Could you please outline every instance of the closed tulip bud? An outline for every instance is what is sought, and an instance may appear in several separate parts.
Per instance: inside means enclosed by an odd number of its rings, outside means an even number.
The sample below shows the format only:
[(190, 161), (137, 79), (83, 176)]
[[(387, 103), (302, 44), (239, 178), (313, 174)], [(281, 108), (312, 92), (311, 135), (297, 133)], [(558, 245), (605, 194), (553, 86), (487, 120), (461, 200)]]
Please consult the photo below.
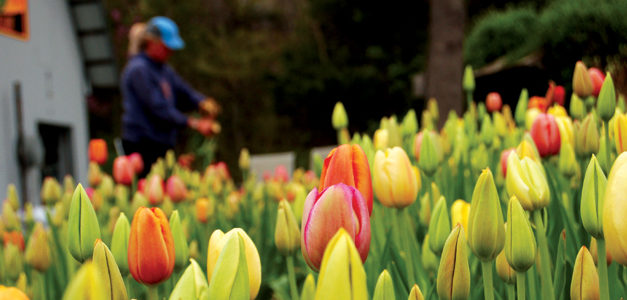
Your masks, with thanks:
[(331, 299), (368, 299), (368, 295), (365, 271), (362, 264), (362, 260), (349, 233), (341, 227), (330, 241), (324, 252), (324, 257), (321, 265), (315, 297), (316, 300)]
[(387, 270), (383, 270), (383, 271), (378, 278), (375, 288), (374, 293), (373, 300), (395, 299), (394, 285), (391, 276)]
[(627, 213), (627, 203), (625, 200), (627, 193), (627, 185), (624, 184), (627, 177), (627, 154), (622, 152), (615, 161), (612, 167), (607, 181), (604, 200), (603, 219), (603, 232), (606, 243), (607, 250), (611, 255), (613, 260), (623, 265), (627, 265), (627, 241), (623, 238), (625, 228), (627, 228), (627, 220), (624, 218)]
[(63, 295), (63, 300), (87, 299), (94, 300), (102, 300), (111, 299), (106, 297), (104, 282), (101, 279), (99, 270), (94, 262), (88, 262), (83, 264), (71, 280)]
[(621, 113), (623, 113), (627, 112), (626, 107), (627, 106), (626, 104), (625, 97), (621, 94), (619, 94), (618, 99), (617, 105), (617, 109), (620, 110)]
[(235, 228), (225, 234), (219, 230), (214, 231), (209, 241), (207, 260), (207, 275), (209, 283), (209, 299), (245, 299), (247, 295), (250, 299), (254, 299), (258, 294), (261, 282), (261, 267), (259, 255), (253, 242), (243, 230), (239, 228)]
[(98, 185), (98, 190), (102, 197), (107, 200), (110, 201), (114, 196), (115, 184), (111, 176), (107, 175), (105, 175), (102, 180), (99, 186)]
[(111, 251), (115, 259), (118, 264), (119, 269), (124, 276), (129, 275), (128, 256), (128, 248), (130, 233), (130, 225), (128, 219), (124, 213), (120, 213), (115, 224), (112, 237), (111, 244)]
[(459, 223), (466, 230), (468, 230), (468, 223), (469, 215), (471, 207), (471, 204), (461, 199), (457, 199), (459, 200), (454, 201), (451, 207), (451, 211), (452, 227)]
[(134, 176), (135, 176), (134, 172), (134, 168), (133, 166), (126, 156), (119, 156), (114, 160), (113, 169), (113, 176), (116, 182), (120, 184), (127, 185), (127, 186), (131, 185)]
[(188, 246), (184, 232), (181, 223), (179, 215), (178, 210), (174, 210), (169, 219), (170, 226), (173, 238), (174, 245), (175, 261), (175, 269), (180, 270), (186, 266), (189, 259), (189, 251)]
[(41, 223), (36, 223), (34, 228), (28, 241), (28, 246), (27, 244), (25, 255), (26, 262), (38, 271), (43, 273), (47, 270), (51, 263), (51, 254), (46, 231)]
[(496, 259), (495, 263), (498, 276), (507, 284), (516, 284), (516, 271), (513, 269), (511, 267), (507, 261), (504, 249), (499, 254)]
[(129, 269), (136, 281), (146, 284), (157, 284), (169, 278), (173, 270), (175, 262), (175, 256), (173, 238), (167, 218), (160, 208), (151, 208), (141, 207), (136, 212), (132, 221), (128, 247), (128, 259)]
[(341, 102), (337, 102), (334, 107), (332, 114), (332, 124), (334, 128), (335, 129), (337, 130), (348, 127), (348, 117), (345, 109), (342, 103)]
[(574, 119), (576, 119), (580, 120), (584, 118), (586, 113), (586, 109), (584, 101), (580, 98), (574, 93), (573, 93), (571, 97), (571, 100), (569, 108), (570, 114)]
[(615, 112), (616, 102), (616, 95), (614, 86), (611, 74), (608, 72), (599, 93), (597, 103), (597, 111), (601, 119), (606, 122), (610, 120), (613, 116)]
[(542, 113), (535, 119), (531, 128), (531, 135), (535, 143), (541, 157), (545, 157), (559, 153), (561, 142), (560, 132), (555, 118), (551, 115)]
[(599, 280), (597, 271), (592, 258), (588, 250), (585, 246), (582, 246), (576, 258), (571, 282), (570, 292), (570, 296), (572, 300), (595, 299), (599, 299), (600, 295)]
[[(590, 254), (591, 254), (595, 264), (596, 265), (598, 266), (598, 253), (597, 242), (595, 238), (591, 236), (590, 249)], [(609, 266), (612, 262), (612, 258), (611, 254), (607, 248), (606, 249), (606, 264)]]
[(546, 207), (550, 201), (550, 194), (546, 177), (539, 163), (525, 156), (522, 161), (515, 152), (512, 152), (508, 158), (507, 174), (506, 179), (506, 187), (510, 196), (515, 195), (525, 210), (530, 211)]
[(403, 136), (411, 136), (415, 135), (418, 130), (418, 123), (415, 111), (414, 109), (410, 109), (405, 116), (402, 121), (401, 130), (403, 134)]
[(164, 184), (162, 178), (157, 174), (152, 174), (148, 179), (144, 188), (144, 192), (143, 193), (146, 197), (148, 201), (151, 205), (158, 205), (162, 203), (164, 198), (164, 190), (163, 188)]
[(495, 136), (496, 136), (496, 131), (492, 122), (489, 115), (485, 115), (483, 119), (481, 128), (480, 137), (481, 141), (487, 145), (491, 145), (492, 141), (493, 141)]
[(569, 178), (575, 175), (578, 170), (578, 166), (574, 151), (571, 144), (563, 144), (561, 147), (559, 156), (558, 167), (560, 172), (564, 175)]
[(16, 246), (17, 246), (20, 251), (24, 251), (25, 246), (24, 243), (24, 239), (22, 234), (20, 230), (17, 230), (13, 231), (3, 232), (3, 240), (5, 248), (8, 244), (12, 244)]
[(440, 160), (438, 155), (438, 151), (434, 139), (438, 137), (436, 137), (428, 132), (429, 131), (424, 131), (422, 139), (419, 150), (417, 149), (415, 150), (420, 152), (417, 157), (419, 166), (427, 175), (432, 176), (434, 175), (437, 169)]
[(500, 111), (500, 110), (502, 106), (502, 100), (500, 94), (496, 92), (491, 92), (486, 96), (486, 100), (485, 100), (488, 111), (492, 113), (493, 112)]
[(470, 161), (471, 165), (473, 171), (477, 171), (482, 169), (488, 166), (489, 162), (488, 152), (486, 145), (482, 143), (480, 143), (478, 147), (477, 147), (471, 151)]
[(582, 61), (578, 61), (576, 64), (573, 76), (572, 82), (574, 91), (579, 97), (583, 98), (587, 97), (591, 95), (593, 91), (593, 84), (587, 69), (585, 65)]
[(593, 154), (586, 170), (582, 188), (581, 205), (581, 216), (584, 227), (589, 234), (596, 238), (603, 238), (603, 214), (604, 200), (607, 180), (596, 157)]
[(175, 203), (179, 203), (185, 200), (188, 192), (184, 182), (177, 175), (173, 175), (168, 178), (166, 185), (166, 191), (171, 200)]
[(5, 245), (3, 252), (4, 263), (3, 261), (4, 274), (9, 280), (15, 281), (23, 270), (23, 257), (20, 251), (22, 251), (15, 245), (11, 243)]
[(89, 143), (89, 147), (88, 151), (89, 157), (90, 162), (94, 162), (100, 165), (104, 164), (107, 160), (108, 153), (107, 150), (107, 146), (106, 142), (102, 139), (92, 139)]
[(373, 184), (377, 197), (382, 204), (388, 207), (404, 208), (410, 205), (416, 200), (420, 186), (420, 177), (416, 170), (412, 166), (407, 155), (401, 147), (387, 148), (384, 152), (380, 150), (375, 154), (374, 163)]
[(424, 300), (424, 297), (418, 285), (416, 284), (414, 284), (410, 291), (408, 298), (408, 300)]
[(144, 168), (144, 163), (142, 157), (140, 153), (135, 152), (128, 155), (128, 159), (132, 167), (135, 174), (138, 174), (142, 172)]
[(588, 73), (590, 77), (593, 86), (593, 90), (592, 94), (594, 97), (598, 97), (605, 79), (605, 76), (602, 71), (597, 68), (593, 67), (592, 67), (588, 69)]
[(515, 118), (516, 124), (520, 127), (521, 127), (525, 124), (527, 107), (528, 103), (528, 93), (527, 89), (522, 89), (517, 104), (515, 112)]
[(190, 258), (197, 259), (199, 259), (200, 255), (199, 248), (197, 240), (192, 240), (189, 245), (189, 252)]
[(195, 203), (196, 218), (199, 222), (203, 223), (207, 223), (209, 219), (210, 218), (211, 218), (214, 212), (214, 208), (212, 204), (208, 198), (198, 198)]
[(475, 80), (473, 70), (471, 65), (466, 65), (464, 72), (463, 81), (463, 87), (464, 91), (469, 92), (473, 92), (475, 88)]
[(98, 267), (99, 279), (103, 285), (104, 289), (103, 288), (105, 299), (118, 300), (124, 300), (128, 299), (125, 285), (121, 273), (111, 252), (104, 242), (99, 239), (96, 242), (93, 255), (93, 263)]
[(303, 285), (303, 286), (300, 297), (301, 300), (313, 300), (315, 296), (315, 282), (314, 278), (312, 274), (308, 274)]
[(98, 164), (94, 162), (90, 162), (88, 170), (88, 180), (89, 186), (93, 187), (97, 187), (100, 183), (102, 181), (103, 175)]
[[(525, 138), (520, 143), (516, 149), (515, 153), (516, 152), (518, 156), (522, 159), (522, 158), (527, 157), (535, 161), (540, 161), (540, 157), (537, 149), (532, 139), (530, 137), (529, 139)], [(506, 159), (510, 157), (508, 155), (508, 157)], [(528, 134), (527, 137), (529, 137)]]
[(146, 198), (141, 192), (137, 191), (133, 196), (132, 200), (131, 201), (131, 213), (134, 215), (137, 210), (141, 207), (148, 206), (149, 204), (148, 200)]
[(506, 258), (511, 267), (518, 272), (524, 272), (528, 269), (535, 263), (536, 255), (536, 241), (527, 216), (520, 203), (516, 197), (512, 197), (509, 202), (507, 214), (508, 216), (504, 249)]
[(9, 201), (4, 201), (2, 207), (2, 221), (4, 225), (7, 230), (17, 230), (21, 228), (20, 220), (19, 219), (15, 211), (11, 205)]
[(51, 205), (57, 202), (61, 197), (61, 187), (56, 178), (48, 176), (44, 180), (42, 186), (40, 195), (42, 203), (47, 205)]
[(381, 128), (376, 130), (373, 137), (374, 141), (374, 146), (376, 150), (382, 150), (387, 148), (389, 144), (389, 133), (387, 129), (381, 129)]
[(344, 144), (333, 149), (325, 159), (320, 177), (318, 190), (323, 191), (324, 189), (336, 184), (341, 183), (354, 187), (359, 190), (367, 206), (369, 216), (372, 212), (373, 198), (372, 183), (369, 163), (363, 150), (359, 145), (352, 145)]
[(275, 232), (275, 244), (277, 248), (282, 254), (287, 256), (292, 254), (300, 245), (300, 231), (294, 214), (289, 204), (286, 200), (282, 200), (279, 204)]
[(504, 224), (499, 196), (491, 172), (488, 168), (483, 170), (476, 184), (472, 197), (470, 213), (468, 220), (468, 236), (469, 246), (476, 256), (483, 261), (492, 261), (500, 253), (504, 246), (505, 238)]
[(446, 241), (451, 231), (451, 224), (449, 218), (448, 211), (445, 199), (442, 195), (435, 205), (431, 219), (428, 227), (429, 243), (429, 247), (435, 254), (439, 255), (444, 247)]
[(429, 234), (427, 233), (423, 241), (421, 248), (421, 260), (423, 267), (427, 272), (431, 273), (435, 273), (438, 267), (438, 263), (439, 259), (436, 255), (431, 249), (429, 245)]
[(470, 273), (466, 251), (466, 240), (463, 228), (458, 223), (452, 231), (446, 240), (440, 261), (437, 277), (437, 294), (442, 299), (468, 299), (470, 291)]
[(6, 287), (2, 285), (0, 285), (0, 299), (15, 300), (29, 300), (28, 296), (22, 291), (19, 289), (15, 287)]
[(209, 286), (207, 280), (201, 267), (194, 259), (190, 259), (190, 264), (185, 270), (176, 284), (168, 300), (209, 300)]
[(627, 150), (627, 115), (620, 113), (617, 114), (613, 123), (614, 125), (614, 140), (616, 147), (616, 152), (619, 154)]
[(90, 200), (80, 183), (76, 188), (73, 194), (69, 212), (68, 227), (68, 250), (77, 261), (82, 262), (92, 256), (95, 240), (101, 238), (101, 234), (97, 216)]
[(324, 252), (330, 240), (340, 228), (344, 228), (354, 241), (363, 261), (367, 258), (370, 245), (370, 223), (367, 206), (361, 194), (357, 189), (340, 183), (329, 187), (319, 193), (315, 187), (309, 194), (305, 202), (301, 227), (301, 250), (307, 264), (314, 270), (318, 270), (323, 259)]
[(555, 117), (555, 118), (558, 128), (561, 140), (561, 145), (568, 144), (570, 144), (572, 148), (573, 147), (575, 142), (574, 137), (574, 129), (573, 124), (570, 118), (565, 116), (561, 116), (559, 117)]
[(239, 166), (241, 170), (249, 170), (250, 168), (250, 154), (248, 149), (246, 148), (242, 148), (240, 152), (239, 161), (238, 159)]
[(577, 153), (581, 156), (588, 156), (593, 153), (597, 153), (600, 147), (599, 132), (594, 114), (590, 113), (584, 119), (579, 130), (576, 130), (575, 137), (575, 149)]

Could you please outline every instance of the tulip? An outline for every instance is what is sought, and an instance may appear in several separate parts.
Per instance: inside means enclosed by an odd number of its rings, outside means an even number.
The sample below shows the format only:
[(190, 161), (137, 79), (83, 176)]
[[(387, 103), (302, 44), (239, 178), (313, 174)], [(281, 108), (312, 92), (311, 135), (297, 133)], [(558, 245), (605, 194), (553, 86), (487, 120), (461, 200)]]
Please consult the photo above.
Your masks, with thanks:
[(96, 214), (91, 202), (81, 184), (79, 184), (75, 189), (70, 206), (68, 224), (68, 247), (69, 251), (76, 260), (81, 262), (92, 256), (95, 240), (101, 238), (100, 228)]
[(213, 206), (209, 200), (210, 199), (204, 198), (198, 198), (195, 203), (196, 218), (199, 222), (203, 223), (207, 223), (209, 219), (213, 214), (213, 210), (214, 210)]
[(466, 65), (464, 72), (463, 81), (463, 87), (464, 91), (472, 93), (474, 91), (475, 87), (475, 80), (473, 70), (471, 65)]
[(344, 228), (354, 241), (363, 262), (367, 257), (370, 245), (370, 223), (367, 206), (361, 194), (357, 189), (340, 183), (329, 187), (319, 193), (315, 187), (306, 198), (302, 221), (301, 250), (307, 264), (313, 269), (317, 271), (320, 267), (325, 249), (330, 240), (340, 228)]
[(208, 292), (209, 286), (203, 271), (198, 263), (193, 259), (189, 259), (190, 263), (176, 284), (169, 298), (171, 300), (208, 300), (209, 296)]
[(616, 102), (616, 94), (613, 82), (612, 77), (608, 72), (598, 96), (597, 105), (597, 111), (600, 117), (604, 122), (608, 122), (613, 116), (615, 112)]
[(598, 153), (600, 144), (599, 137), (599, 132), (595, 118), (594, 114), (590, 112), (585, 118), (579, 129), (580, 130), (576, 130), (575, 141), (575, 149), (577, 153), (581, 156), (588, 156), (593, 153)]
[(15, 245), (11, 243), (5, 245), (3, 252), (3, 263), (4, 275), (9, 279), (13, 281), (17, 280), (18, 276), (23, 270), (23, 257), (20, 249)]
[(105, 288), (104, 283), (101, 279), (100, 271), (94, 262), (85, 262), (71, 280), (63, 295), (63, 300), (87, 299), (94, 300), (99, 300), (112, 299), (105, 297)]
[(515, 152), (512, 152), (508, 158), (506, 182), (506, 187), (510, 196), (515, 195), (525, 210), (532, 211), (546, 207), (549, 203), (550, 199), (550, 194), (547, 180), (540, 164), (526, 156), (521, 160)]
[(134, 168), (126, 156), (119, 156), (114, 160), (113, 169), (113, 176), (116, 182), (120, 184), (127, 185), (131, 185), (134, 175)]
[(615, 118), (613, 123), (614, 127), (613, 131), (614, 133), (614, 140), (616, 147), (616, 152), (619, 154), (627, 150), (627, 114), (618, 113)]
[(436, 170), (441, 159), (439, 152), (436, 145), (436, 140), (438, 137), (433, 133), (429, 131), (424, 131), (423, 135), (422, 140), (418, 148), (418, 145), (415, 150), (417, 154), (416, 157), (418, 161), (419, 166), (424, 172), (430, 176), (433, 176)]
[(585, 246), (582, 246), (576, 258), (571, 282), (570, 295), (571, 299), (575, 300), (592, 299), (599, 299), (600, 295), (599, 282), (597, 271), (592, 258), (588, 250)]
[(437, 275), (437, 294), (442, 299), (468, 299), (470, 291), (470, 273), (466, 251), (466, 240), (463, 228), (458, 223), (449, 235), (444, 246)]
[(166, 192), (170, 198), (174, 203), (178, 203), (185, 200), (188, 192), (186, 187), (181, 178), (176, 175), (171, 175), (168, 179), (166, 183)]
[(476, 256), (483, 261), (492, 261), (500, 253), (503, 248), (505, 239), (505, 234), (503, 226), (503, 219), (499, 196), (491, 172), (488, 168), (483, 170), (476, 184), (472, 197), (470, 212), (468, 219), (468, 236), (469, 246)]
[(531, 110), (536, 110), (543, 113), (546, 112), (551, 103), (550, 103), (552, 99), (548, 99), (543, 97), (537, 96), (532, 96), (529, 100), (528, 108), (528, 112)]
[(332, 114), (332, 124), (334, 128), (334, 129), (339, 130), (347, 127), (348, 125), (348, 117), (345, 109), (342, 103), (343, 102), (336, 102)]
[(592, 94), (594, 97), (598, 97), (606, 77), (605, 76), (602, 71), (597, 68), (593, 67), (592, 67), (588, 69), (588, 73), (592, 83), (593, 89)]
[(543, 157), (559, 153), (560, 145), (561, 145), (560, 134), (556, 120), (551, 114), (540, 114), (535, 120), (531, 129), (531, 135), (538, 149), (540, 155)]
[(502, 151), (500, 160), (501, 168), (502, 173), (504, 177), (506, 176), (507, 172), (507, 160), (509, 156), (510, 153), (516, 149), (514, 148), (509, 148)]
[(468, 230), (468, 220), (471, 207), (471, 204), (461, 199), (457, 199), (459, 200), (454, 201), (451, 207), (451, 211), (452, 227), (459, 223), (466, 230)]
[(374, 163), (373, 183), (377, 197), (382, 204), (388, 207), (404, 208), (412, 204), (416, 200), (420, 186), (420, 178), (419, 174), (415, 168), (413, 168), (405, 151), (401, 147), (387, 148), (384, 152), (380, 150), (375, 154)]
[(579, 168), (575, 155), (573, 148), (570, 144), (563, 144), (561, 147), (559, 156), (558, 167), (560, 171), (564, 175), (569, 178), (573, 176), (578, 172)]
[(3, 240), (5, 248), (8, 244), (12, 244), (16, 246), (17, 246), (20, 251), (24, 251), (25, 247), (24, 240), (23, 236), (21, 232), (16, 230), (17, 231), (7, 231), (3, 233)]
[(250, 299), (254, 299), (258, 294), (261, 282), (261, 267), (259, 255), (253, 242), (243, 230), (239, 228), (235, 228), (225, 234), (219, 230), (214, 231), (209, 240), (207, 260), (207, 275), (209, 283), (209, 299), (244, 299), (246, 295), (249, 295)]
[(104, 287), (103, 291), (106, 299), (117, 300), (124, 300), (128, 299), (125, 285), (121, 273), (111, 252), (104, 242), (98, 239), (95, 246), (93, 256), (93, 263), (97, 266), (100, 276), (99, 278)]
[(19, 289), (15, 287), (8, 287), (1, 285), (0, 286), (0, 299), (15, 300), (29, 300), (28, 296), (22, 291)]
[(350, 234), (341, 227), (330, 241), (324, 252), (324, 256), (321, 267), (315, 297), (316, 300), (330, 299), (368, 299), (368, 294), (366, 280), (366, 276), (358, 250), (356, 249)]
[(507, 261), (504, 249), (502, 250), (497, 257), (495, 263), (498, 276), (507, 284), (516, 284), (516, 271), (513, 269), (511, 267)]
[(581, 216), (584, 227), (589, 234), (598, 239), (603, 239), (603, 223), (602, 218), (604, 203), (604, 199), (607, 180), (596, 157), (593, 155), (588, 165), (583, 182), (581, 201)]
[(242, 148), (240, 152), (238, 163), (241, 170), (249, 170), (250, 168), (250, 154), (248, 149), (246, 148)]
[(285, 256), (291, 255), (300, 245), (300, 231), (294, 214), (289, 204), (286, 200), (282, 200), (279, 204), (275, 232), (275, 243), (278, 250)]
[(408, 300), (424, 300), (424, 297), (418, 285), (416, 284), (414, 284), (410, 291), (409, 295)]
[(16, 213), (16, 212), (12, 206), (9, 201), (4, 201), (2, 207), (2, 222), (4, 226), (5, 226), (7, 230), (17, 230), (21, 228), (20, 220), (19, 219)]
[(58, 181), (53, 177), (47, 176), (44, 180), (42, 186), (40, 195), (42, 203), (48, 205), (56, 203), (61, 197), (61, 187)]
[(128, 262), (130, 272), (137, 282), (148, 284), (157, 284), (169, 278), (173, 270), (175, 263), (174, 243), (168, 220), (163, 212), (160, 208), (152, 208), (140, 207), (135, 213), (132, 221), (128, 247)]
[(572, 117), (579, 120), (583, 119), (586, 113), (586, 109), (584, 101), (580, 99), (577, 95), (573, 93), (571, 97), (570, 108), (570, 113)]
[[(597, 240), (593, 237), (591, 237), (590, 248), (591, 249), (589, 249), (595, 264), (596, 265), (598, 266), (598, 253)], [(612, 262), (612, 258), (610, 253), (609, 253), (606, 248), (606, 265), (609, 266)]]
[(302, 292), (301, 290), (300, 300), (314, 300), (315, 294), (315, 283), (314, 278), (312, 274), (308, 274), (303, 285)]
[(128, 155), (128, 159), (133, 168), (134, 174), (138, 174), (142, 172), (144, 168), (144, 163), (142, 157), (140, 153), (135, 152)]
[[(440, 114), (439, 112), (438, 103), (436, 99), (432, 97), (427, 101), (427, 109), (432, 117), (433, 117), (436, 124), (439, 119)], [(394, 120), (396, 120), (395, 117), (396, 116), (393, 116)]]
[(515, 112), (515, 119), (518, 126), (522, 126), (525, 124), (526, 114), (528, 103), (528, 93), (527, 89), (522, 89), (517, 104)]
[(98, 185), (98, 190), (101, 196), (107, 200), (111, 200), (114, 196), (115, 184), (111, 176), (107, 175), (105, 175), (102, 180), (99, 186)]
[(51, 254), (46, 231), (41, 223), (36, 223), (34, 228), (28, 241), (28, 244), (26, 248), (25, 257), (26, 262), (38, 271), (43, 273), (47, 270), (51, 263)]
[(129, 273), (128, 256), (128, 246), (130, 235), (130, 225), (128, 219), (124, 213), (120, 213), (115, 224), (112, 237), (111, 246), (111, 251), (116, 261), (121, 272), (125, 276)]
[(337, 147), (332, 150), (324, 161), (324, 163), (320, 178), (320, 184), (318, 190), (322, 191), (332, 185), (343, 183), (347, 185), (352, 186), (359, 190), (367, 205), (369, 216), (372, 212), (372, 201), (373, 201), (371, 176), (370, 169), (365, 153), (359, 145), (349, 145), (345, 144)]
[(102, 181), (103, 175), (98, 164), (94, 162), (90, 162), (89, 164), (88, 171), (88, 181), (89, 185), (93, 187), (97, 187), (100, 183)]
[(536, 241), (528, 219), (520, 203), (516, 197), (512, 197), (509, 202), (507, 212), (508, 220), (506, 231), (505, 242), (505, 246), (504, 250), (507, 261), (512, 268), (518, 272), (524, 272), (528, 269), (535, 263), (536, 255)]
[(441, 195), (439, 199), (435, 205), (431, 219), (428, 227), (429, 243), (429, 247), (434, 253), (438, 255), (441, 253), (447, 239), (451, 230), (451, 224), (449, 220), (448, 210), (446, 204), (445, 198)]
[(439, 259), (435, 253), (431, 249), (429, 245), (429, 234), (427, 233), (424, 238), (421, 248), (421, 261), (424, 269), (429, 273), (435, 273), (438, 267), (438, 263)]
[(627, 240), (623, 239), (625, 229), (627, 225), (627, 220), (624, 218), (627, 213), (627, 202), (625, 197), (627, 197), (627, 185), (624, 184), (627, 177), (627, 154), (622, 152), (615, 161), (612, 167), (607, 181), (604, 200), (603, 217), (602, 215), (603, 227), (603, 233), (606, 243), (608, 252), (611, 254), (613, 260), (623, 265), (627, 265)]
[(157, 174), (153, 174), (148, 179), (144, 188), (144, 194), (151, 205), (158, 205), (162, 203), (164, 197), (163, 182), (162, 178)]
[(531, 130), (532, 127), (535, 120), (539, 115), (543, 113), (540, 109), (534, 107), (530, 107), (526, 112), (525, 115), (525, 119), (524, 123), (526, 129)]
[(402, 121), (401, 126), (401, 131), (403, 134), (403, 136), (414, 136), (418, 130), (418, 120), (417, 122), (416, 114), (414, 109), (410, 109), (405, 116)]
[(91, 162), (95, 162), (100, 165), (104, 164), (107, 160), (107, 155), (108, 155), (106, 142), (102, 139), (92, 139), (89, 143), (89, 159)]
[(576, 64), (573, 76), (573, 80), (572, 83), (574, 92), (580, 97), (583, 98), (587, 97), (591, 95), (594, 89), (591, 78), (585, 65), (582, 61), (578, 61)]
[(569, 144), (574, 147), (575, 142), (574, 137), (574, 129), (572, 121), (569, 117), (559, 116), (560, 117), (555, 117), (556, 123), (558, 127), (559, 132), (561, 141), (560, 140), (560, 145)]
[(395, 299), (394, 285), (391, 276), (387, 270), (383, 270), (383, 271), (378, 278), (375, 288), (374, 293), (373, 300), (378, 300)]
[(178, 210), (172, 211), (169, 221), (173, 238), (174, 245), (175, 261), (175, 269), (179, 270), (186, 266), (189, 259), (189, 250), (187, 242), (181, 223), (179, 215)]
[(485, 101), (488, 111), (491, 112), (500, 111), (500, 110), (502, 106), (502, 100), (500, 94), (496, 92), (489, 92), (487, 96)]
[(381, 128), (376, 130), (373, 136), (373, 140), (374, 146), (376, 150), (382, 150), (388, 148), (389, 144), (389, 133), (387, 129), (383, 129)]

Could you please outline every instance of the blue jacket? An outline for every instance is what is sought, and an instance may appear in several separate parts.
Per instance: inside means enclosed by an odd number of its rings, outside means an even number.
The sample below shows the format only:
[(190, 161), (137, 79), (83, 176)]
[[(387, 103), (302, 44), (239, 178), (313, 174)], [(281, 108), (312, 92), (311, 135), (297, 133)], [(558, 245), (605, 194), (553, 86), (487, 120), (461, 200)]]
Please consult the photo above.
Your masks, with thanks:
[(171, 146), (175, 146), (177, 130), (187, 125), (187, 118), (177, 107), (189, 106), (196, 107), (206, 97), (193, 89), (175, 73), (171, 67), (165, 64), (155, 62), (143, 53), (131, 57), (122, 74), (121, 87), (123, 95), (123, 104), (124, 112), (122, 117), (123, 127), (122, 138), (133, 142), (151, 141)]

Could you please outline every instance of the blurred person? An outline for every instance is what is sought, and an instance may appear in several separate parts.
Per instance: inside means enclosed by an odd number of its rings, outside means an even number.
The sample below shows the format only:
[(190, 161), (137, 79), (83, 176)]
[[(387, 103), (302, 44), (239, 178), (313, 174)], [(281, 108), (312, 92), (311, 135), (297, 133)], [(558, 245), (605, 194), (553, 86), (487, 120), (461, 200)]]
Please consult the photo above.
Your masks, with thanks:
[[(121, 88), (123, 96), (122, 140), (125, 153), (140, 152), (146, 166), (140, 178), (145, 176), (153, 163), (175, 145), (178, 130), (189, 127), (207, 136), (216, 132), (216, 122), (212, 121), (221, 109), (214, 99), (206, 96), (191, 88), (167, 63), (172, 52), (184, 48), (184, 43), (179, 34), (177, 25), (170, 19), (162, 16), (152, 18), (147, 24), (139, 23), (133, 25), (129, 33), (129, 59), (122, 73)], [(196, 108), (206, 117), (201, 118), (189, 117), (180, 111), (185, 108)]]

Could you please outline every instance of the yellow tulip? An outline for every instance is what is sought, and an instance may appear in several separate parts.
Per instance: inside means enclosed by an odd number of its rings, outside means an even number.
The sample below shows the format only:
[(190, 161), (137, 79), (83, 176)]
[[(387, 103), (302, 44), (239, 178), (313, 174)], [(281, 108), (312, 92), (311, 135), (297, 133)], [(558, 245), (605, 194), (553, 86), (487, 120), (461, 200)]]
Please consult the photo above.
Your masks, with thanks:
[(570, 294), (571, 300), (595, 299), (599, 299), (600, 295), (599, 282), (598, 274), (591, 255), (586, 247), (584, 245), (580, 250), (576, 258), (571, 283)]
[(373, 176), (373, 182), (374, 190), (380, 202), (387, 207), (403, 208), (410, 205), (416, 200), (420, 186), (420, 178), (416, 171), (412, 166), (407, 155), (403, 149), (399, 147), (395, 147), (390, 149), (386, 149), (385, 152), (379, 150), (375, 153)]
[(627, 265), (627, 236), (623, 233), (627, 228), (627, 220), (625, 216), (627, 213), (627, 186), (625, 183), (627, 180), (627, 153), (624, 152), (619, 155), (611, 169), (606, 186), (602, 219), (603, 225), (603, 232), (606, 242), (607, 250), (611, 255), (613, 260), (623, 265)]
[(471, 204), (461, 199), (458, 199), (452, 204), (451, 209), (452, 227), (459, 223), (466, 231), (468, 228), (468, 218), (470, 210)]
[(614, 139), (617, 153), (621, 153), (627, 150), (627, 114), (617, 114), (613, 122), (614, 126)]

